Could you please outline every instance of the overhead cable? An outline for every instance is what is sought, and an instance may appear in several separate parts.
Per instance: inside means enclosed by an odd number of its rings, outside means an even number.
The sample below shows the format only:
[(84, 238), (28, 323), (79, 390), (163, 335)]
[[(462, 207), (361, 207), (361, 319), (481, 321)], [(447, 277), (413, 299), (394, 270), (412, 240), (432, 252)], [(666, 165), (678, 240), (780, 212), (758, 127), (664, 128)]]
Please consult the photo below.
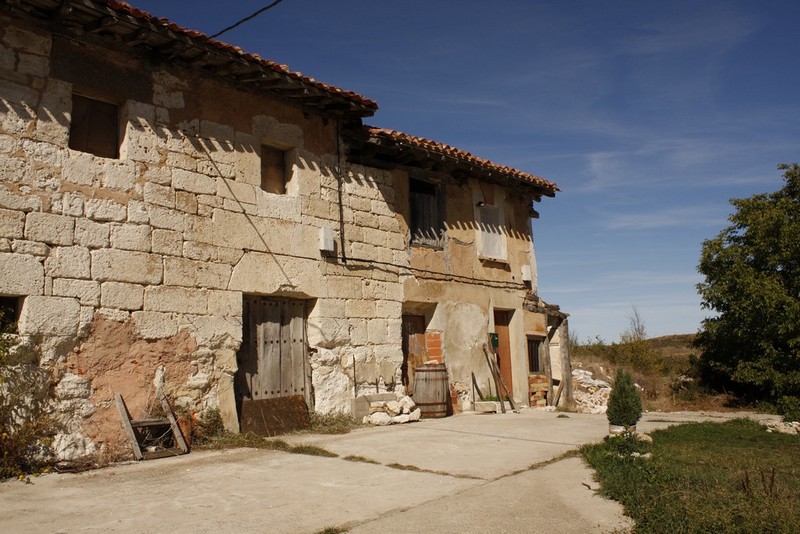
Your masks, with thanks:
[(265, 7), (262, 8), (250, 15), (214, 34), (209, 37), (211, 38), (215, 38), (229, 31), (254, 18), (260, 14), (274, 7), (278, 4), (282, 2), (282, 0), (276, 0)]

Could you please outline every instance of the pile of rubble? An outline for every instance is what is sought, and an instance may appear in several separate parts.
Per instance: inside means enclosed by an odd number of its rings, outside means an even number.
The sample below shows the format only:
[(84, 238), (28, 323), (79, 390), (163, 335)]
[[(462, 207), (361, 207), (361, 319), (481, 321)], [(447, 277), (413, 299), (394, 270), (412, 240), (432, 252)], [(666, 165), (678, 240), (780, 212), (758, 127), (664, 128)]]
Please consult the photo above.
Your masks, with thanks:
[(611, 386), (608, 382), (594, 378), (592, 372), (584, 369), (573, 369), (572, 374), (573, 382), (574, 398), (577, 410), (581, 413), (600, 414), (606, 413), (607, 409), (608, 398), (611, 391)]
[(413, 400), (408, 396), (403, 396), (396, 400), (391, 400), (385, 401), (381, 400), (370, 402), (369, 410), (370, 414), (362, 419), (365, 424), (370, 424), (381, 426), (419, 421), (421, 417), (421, 410), (417, 408)]

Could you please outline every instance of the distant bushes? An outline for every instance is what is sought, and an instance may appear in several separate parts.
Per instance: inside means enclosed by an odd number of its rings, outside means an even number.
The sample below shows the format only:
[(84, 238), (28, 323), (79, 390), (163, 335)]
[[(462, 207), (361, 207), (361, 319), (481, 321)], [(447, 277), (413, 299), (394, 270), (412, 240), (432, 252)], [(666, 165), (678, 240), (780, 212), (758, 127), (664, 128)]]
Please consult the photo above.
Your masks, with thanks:
[(588, 355), (594, 356), (616, 366), (626, 367), (641, 373), (664, 372), (665, 368), (664, 361), (659, 351), (655, 350), (646, 339), (615, 342), (608, 344), (600, 338), (595, 339), (586, 344), (578, 345), (573, 355), (578, 357)]
[(641, 373), (665, 372), (664, 360), (660, 351), (656, 350), (648, 339), (645, 324), (636, 307), (633, 307), (632, 311), (628, 318), (630, 327), (620, 334), (620, 341), (608, 344), (598, 336), (594, 340), (590, 340), (585, 344), (573, 344), (573, 356), (579, 356), (590, 355), (604, 360), (615, 366), (625, 367)]

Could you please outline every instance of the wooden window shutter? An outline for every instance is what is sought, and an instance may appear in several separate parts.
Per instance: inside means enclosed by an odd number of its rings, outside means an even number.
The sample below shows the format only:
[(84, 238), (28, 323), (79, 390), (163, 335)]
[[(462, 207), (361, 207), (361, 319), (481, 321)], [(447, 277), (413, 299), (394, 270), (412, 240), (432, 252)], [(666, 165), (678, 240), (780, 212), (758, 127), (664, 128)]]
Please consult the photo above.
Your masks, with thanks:
[(479, 208), (480, 221), (479, 224), (480, 232), (479, 255), (484, 258), (506, 260), (505, 237), (503, 233), (502, 214), (500, 207), (487, 205)]
[(440, 246), (443, 224), (443, 204), (444, 200), (436, 184), (411, 179), (409, 191), (411, 243), (426, 244), (436, 246)]

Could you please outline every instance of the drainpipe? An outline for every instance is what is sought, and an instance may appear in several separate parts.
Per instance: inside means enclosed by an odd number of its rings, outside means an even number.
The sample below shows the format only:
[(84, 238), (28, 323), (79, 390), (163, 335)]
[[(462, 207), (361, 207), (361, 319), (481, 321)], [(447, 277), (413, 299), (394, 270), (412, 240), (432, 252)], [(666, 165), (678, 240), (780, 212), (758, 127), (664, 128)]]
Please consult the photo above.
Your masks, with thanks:
[(344, 216), (343, 193), (342, 157), (341, 150), (341, 123), (338, 117), (336, 123), (337, 160), (336, 175), (338, 190), (339, 223), (340, 239), (340, 256), (343, 264), (347, 264), (347, 259), (345, 251), (345, 231)]

